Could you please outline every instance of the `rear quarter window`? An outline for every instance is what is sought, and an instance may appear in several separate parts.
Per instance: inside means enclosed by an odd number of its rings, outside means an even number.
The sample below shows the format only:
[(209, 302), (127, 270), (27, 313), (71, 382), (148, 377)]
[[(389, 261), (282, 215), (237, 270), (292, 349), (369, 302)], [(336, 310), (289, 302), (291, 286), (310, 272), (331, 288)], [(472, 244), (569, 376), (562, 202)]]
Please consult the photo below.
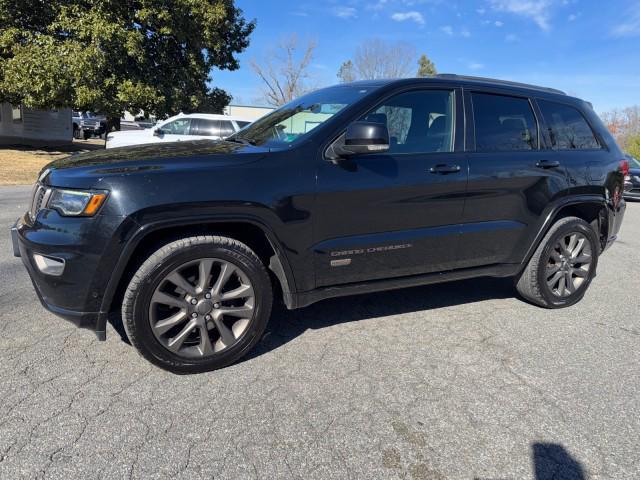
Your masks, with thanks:
[(547, 126), (552, 148), (558, 150), (580, 150), (599, 149), (600, 145), (597, 140), (590, 126), (583, 115), (578, 109), (568, 105), (546, 100), (537, 100), (539, 106)]

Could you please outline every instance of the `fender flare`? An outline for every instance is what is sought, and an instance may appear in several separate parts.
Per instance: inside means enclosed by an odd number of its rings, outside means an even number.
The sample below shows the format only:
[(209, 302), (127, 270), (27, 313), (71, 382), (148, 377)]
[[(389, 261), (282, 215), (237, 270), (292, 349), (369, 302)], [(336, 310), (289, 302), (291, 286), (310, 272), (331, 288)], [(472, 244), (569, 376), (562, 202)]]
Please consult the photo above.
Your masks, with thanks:
[(564, 197), (557, 202), (544, 214), (544, 219), (533, 241), (529, 247), (522, 262), (522, 270), (527, 265), (530, 259), (553, 224), (561, 210), (569, 206), (589, 204), (601, 206), (606, 213), (607, 221), (609, 217), (609, 210), (607, 200), (602, 196), (593, 194), (587, 195), (580, 195), (568, 197)]
[(294, 303), (295, 281), (290, 265), (279, 241), (270, 227), (256, 217), (246, 216), (229, 216), (225, 215), (213, 216), (193, 216), (176, 219), (161, 220), (142, 225), (137, 223), (138, 227), (129, 238), (123, 248), (106, 287), (102, 298), (100, 310), (96, 324), (96, 334), (100, 340), (106, 340), (106, 326), (108, 319), (110, 306), (119, 287), (126, 268), (130, 261), (134, 251), (143, 240), (156, 231), (174, 227), (221, 223), (229, 223), (250, 224), (260, 229), (267, 239), (275, 254), (271, 257), (267, 266), (278, 279), (281, 285), (285, 303), (288, 308), (293, 308)]

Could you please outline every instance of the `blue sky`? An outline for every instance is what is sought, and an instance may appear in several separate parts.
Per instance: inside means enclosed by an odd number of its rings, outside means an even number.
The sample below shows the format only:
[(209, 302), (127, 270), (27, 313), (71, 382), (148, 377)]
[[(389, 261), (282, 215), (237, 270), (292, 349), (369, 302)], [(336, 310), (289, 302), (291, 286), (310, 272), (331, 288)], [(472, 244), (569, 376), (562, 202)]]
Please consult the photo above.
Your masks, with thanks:
[(318, 44), (310, 71), (313, 85), (324, 86), (337, 83), (336, 73), (341, 63), (352, 56), (357, 45), (365, 39), (378, 38), (392, 42), (402, 41), (412, 45), (418, 54), (425, 53), (434, 61), (439, 72), (486, 76), (540, 84), (561, 89), (592, 102), (598, 112), (640, 103), (640, 0), (480, 0), (463, 2), (439, 0), (317, 0), (313, 2), (277, 0), (238, 0), (237, 4), (244, 12), (246, 19), (257, 19), (257, 26), (251, 37), (250, 47), (240, 56), (241, 69), (233, 72), (213, 72), (212, 84), (224, 88), (235, 97), (234, 103), (258, 104), (260, 95), (260, 81), (248, 65), (252, 58), (258, 61), (279, 40), (295, 32), (303, 44), (310, 38)]

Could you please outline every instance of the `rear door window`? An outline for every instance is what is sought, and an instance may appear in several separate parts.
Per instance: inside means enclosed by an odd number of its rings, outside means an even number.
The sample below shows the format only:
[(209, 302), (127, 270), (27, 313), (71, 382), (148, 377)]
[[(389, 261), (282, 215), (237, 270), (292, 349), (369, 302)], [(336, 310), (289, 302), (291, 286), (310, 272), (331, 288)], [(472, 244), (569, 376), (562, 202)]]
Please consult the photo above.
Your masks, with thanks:
[(537, 123), (529, 100), (525, 98), (476, 92), (472, 93), (472, 97), (475, 131), (476, 151), (482, 152), (538, 150), (538, 134)]
[(203, 136), (220, 136), (220, 132), (219, 121), (215, 120), (203, 119), (194, 119), (194, 128), (192, 128), (192, 135)]
[(546, 100), (538, 100), (538, 105), (541, 111), (548, 129), (552, 148), (559, 150), (572, 150), (599, 149), (600, 147), (591, 128), (581, 112), (577, 109), (568, 105)]

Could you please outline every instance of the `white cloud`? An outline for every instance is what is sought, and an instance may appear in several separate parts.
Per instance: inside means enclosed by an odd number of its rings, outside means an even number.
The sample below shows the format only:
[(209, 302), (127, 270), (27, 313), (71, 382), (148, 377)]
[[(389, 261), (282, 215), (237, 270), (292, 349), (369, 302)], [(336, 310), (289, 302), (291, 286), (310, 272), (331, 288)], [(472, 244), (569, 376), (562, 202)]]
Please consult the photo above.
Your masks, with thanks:
[(395, 21), (399, 22), (408, 21), (413, 21), (422, 26), (425, 22), (423, 15), (419, 12), (415, 11), (409, 11), (407, 12), (398, 12), (391, 15), (391, 18)]
[(571, 14), (567, 17), (569, 22), (573, 22), (574, 21), (578, 18), (578, 14)]
[(509, 43), (515, 43), (519, 41), (520, 40), (518, 36), (514, 34), (509, 34), (505, 36), (505, 41)]
[(341, 18), (355, 18), (357, 15), (357, 10), (353, 7), (338, 6), (333, 9), (333, 14), (338, 17)]
[(476, 12), (480, 15), (484, 15), (486, 13), (486, 9), (482, 8), (478, 8), (477, 10), (476, 8)]
[(471, 70), (480, 70), (485, 68), (485, 65), (481, 63), (476, 62), (472, 62), (467, 65), (467, 67)]
[(550, 11), (552, 4), (552, 0), (491, 0), (492, 7), (496, 10), (510, 13), (528, 18), (532, 20), (543, 30), (550, 30)]
[(447, 35), (452, 36), (454, 32), (452, 27), (448, 25), (447, 25), (440, 27), (440, 30)]
[(494, 25), (499, 28), (503, 26), (505, 24), (501, 21), (496, 21), (495, 20)]
[(460, 31), (460, 35), (465, 38), (469, 38), (471, 35), (470, 31), (465, 28), (464, 28)]
[(640, 36), (640, 4), (639, 4), (628, 10), (626, 17), (626, 21), (615, 26), (612, 30), (612, 34), (617, 37), (623, 37)]

